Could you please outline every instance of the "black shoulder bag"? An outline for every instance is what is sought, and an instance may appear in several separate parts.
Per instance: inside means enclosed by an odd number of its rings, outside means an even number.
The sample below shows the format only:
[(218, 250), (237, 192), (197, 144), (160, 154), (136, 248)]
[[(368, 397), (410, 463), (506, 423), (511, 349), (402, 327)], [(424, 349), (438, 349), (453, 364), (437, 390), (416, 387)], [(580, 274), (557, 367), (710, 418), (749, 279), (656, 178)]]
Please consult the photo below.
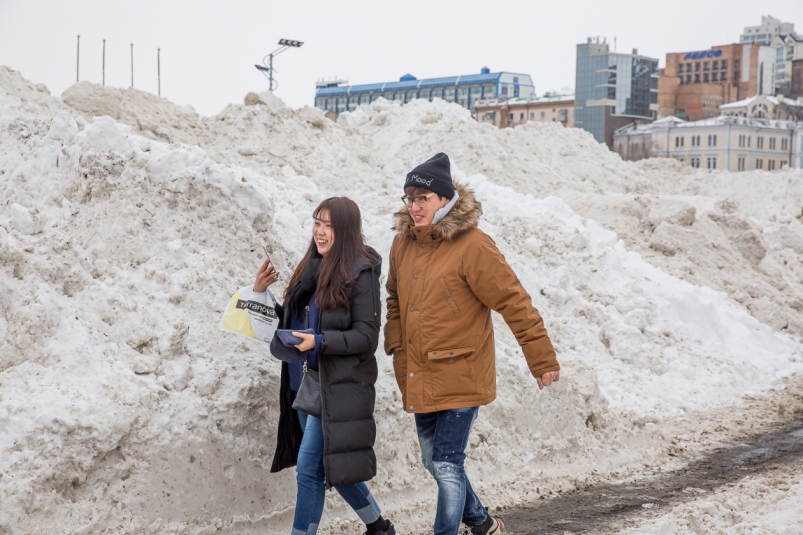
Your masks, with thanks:
[[(308, 369), (306, 357), (303, 366), (304, 373), (302, 381), (292, 406), (294, 410), (303, 412), (320, 419), (322, 413), (322, 407), (319, 372)], [(308, 328), (309, 316), (309, 307), (306, 306), (305, 328)]]

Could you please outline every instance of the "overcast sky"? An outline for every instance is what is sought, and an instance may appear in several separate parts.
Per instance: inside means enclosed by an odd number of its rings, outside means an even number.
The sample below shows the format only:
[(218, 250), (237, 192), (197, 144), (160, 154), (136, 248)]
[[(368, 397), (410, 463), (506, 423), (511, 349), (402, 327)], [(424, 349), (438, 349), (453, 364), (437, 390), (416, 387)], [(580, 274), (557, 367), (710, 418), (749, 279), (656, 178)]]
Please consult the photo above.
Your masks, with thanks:
[(803, 33), (803, 0), (734, 0), (616, 1), (504, 2), (465, 0), (344, 1), (156, 0), (0, 0), (0, 65), (12, 66), (31, 81), (46, 84), (54, 95), (60, 95), (76, 78), (76, 35), (81, 35), (80, 80), (102, 83), (102, 40), (106, 38), (106, 85), (130, 87), (130, 43), (134, 43), (134, 87), (157, 93), (157, 48), (161, 48), (162, 96), (180, 104), (190, 104), (204, 115), (214, 115), (231, 102), (241, 102), (247, 92), (267, 90), (267, 80), (253, 67), (284, 38), (305, 41), (301, 48), (288, 50), (274, 60), (279, 85), (276, 94), (293, 107), (313, 104), (316, 79), (340, 76), (353, 84), (392, 81), (409, 72), (419, 78), (479, 73), (482, 66), (532, 75), (537, 93), (574, 86), (576, 44), (598, 35), (616, 41), (618, 52), (628, 52), (633, 48), (664, 63), (666, 53), (707, 49), (711, 46), (736, 42), (744, 26), (760, 24), (762, 14), (795, 23), (797, 32)]

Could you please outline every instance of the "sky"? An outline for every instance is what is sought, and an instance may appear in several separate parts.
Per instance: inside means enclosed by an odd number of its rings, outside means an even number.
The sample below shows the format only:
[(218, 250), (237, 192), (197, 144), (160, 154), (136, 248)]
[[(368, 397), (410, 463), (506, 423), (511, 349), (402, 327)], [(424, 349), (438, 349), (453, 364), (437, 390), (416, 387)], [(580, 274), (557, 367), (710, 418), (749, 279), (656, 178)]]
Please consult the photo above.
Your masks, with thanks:
[(304, 41), (302, 48), (287, 50), (273, 60), (279, 85), (275, 93), (292, 107), (313, 106), (316, 80), (338, 77), (355, 84), (393, 81), (408, 73), (421, 78), (479, 73), (482, 67), (532, 75), (537, 94), (574, 87), (576, 45), (590, 36), (604, 37), (622, 53), (637, 48), (640, 54), (660, 59), (663, 67), (666, 53), (701, 50), (737, 41), (745, 26), (759, 25), (763, 14), (796, 24), (796, 30), (803, 34), (803, 1), (799, 0), (675, 0), (670, 3), (626, 0), (615, 2), (565, 0), (560, 2), (518, 1), (500, 3), (477, 0), (332, 1), (170, 0), (0, 0), (0, 63), (19, 71), (32, 82), (43, 83), (57, 96), (76, 81), (77, 34), (81, 36), (79, 80), (102, 83), (103, 39), (106, 39), (106, 85), (125, 88), (131, 85), (130, 45), (134, 43), (134, 87), (157, 94), (157, 48), (161, 49), (161, 95), (180, 105), (190, 104), (202, 115), (215, 115), (229, 103), (241, 102), (248, 91), (266, 91), (269, 81), (253, 67), (284, 38)]

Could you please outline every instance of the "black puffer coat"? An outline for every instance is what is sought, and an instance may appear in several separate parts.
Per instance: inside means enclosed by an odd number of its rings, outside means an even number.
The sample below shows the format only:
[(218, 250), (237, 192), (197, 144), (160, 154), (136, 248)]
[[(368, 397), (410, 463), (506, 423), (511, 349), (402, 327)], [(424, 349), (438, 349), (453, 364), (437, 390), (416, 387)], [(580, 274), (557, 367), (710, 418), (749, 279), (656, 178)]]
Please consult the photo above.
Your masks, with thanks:
[[(327, 487), (367, 481), (376, 476), (376, 460), (373, 448), (377, 431), (373, 417), (375, 398), (375, 384), (378, 372), (375, 354), (378, 343), (381, 311), (379, 281), (381, 270), (381, 257), (374, 251), (377, 261), (373, 264), (367, 259), (359, 259), (351, 269), (354, 285), (350, 310), (342, 308), (321, 311), (319, 330), (324, 336), (318, 357), (322, 399), (322, 423), (324, 439), (323, 460)], [(296, 465), (302, 434), (297, 413), (292, 408), (294, 394), (291, 389), (287, 364), (283, 362), (281, 371), (280, 414), (276, 453), (273, 460), (271, 473)], [(289, 328), (289, 314), (283, 314), (280, 328)]]

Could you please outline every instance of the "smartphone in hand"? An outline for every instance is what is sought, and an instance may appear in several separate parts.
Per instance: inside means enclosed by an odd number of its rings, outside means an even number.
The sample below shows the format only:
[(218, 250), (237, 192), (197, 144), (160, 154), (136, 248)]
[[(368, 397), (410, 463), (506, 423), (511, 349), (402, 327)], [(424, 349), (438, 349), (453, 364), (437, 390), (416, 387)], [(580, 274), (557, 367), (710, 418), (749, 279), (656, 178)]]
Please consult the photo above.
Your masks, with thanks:
[(261, 245), (251, 247), (251, 254), (255, 267), (258, 269), (262, 268), (265, 263), (269, 258), (265, 247)]

